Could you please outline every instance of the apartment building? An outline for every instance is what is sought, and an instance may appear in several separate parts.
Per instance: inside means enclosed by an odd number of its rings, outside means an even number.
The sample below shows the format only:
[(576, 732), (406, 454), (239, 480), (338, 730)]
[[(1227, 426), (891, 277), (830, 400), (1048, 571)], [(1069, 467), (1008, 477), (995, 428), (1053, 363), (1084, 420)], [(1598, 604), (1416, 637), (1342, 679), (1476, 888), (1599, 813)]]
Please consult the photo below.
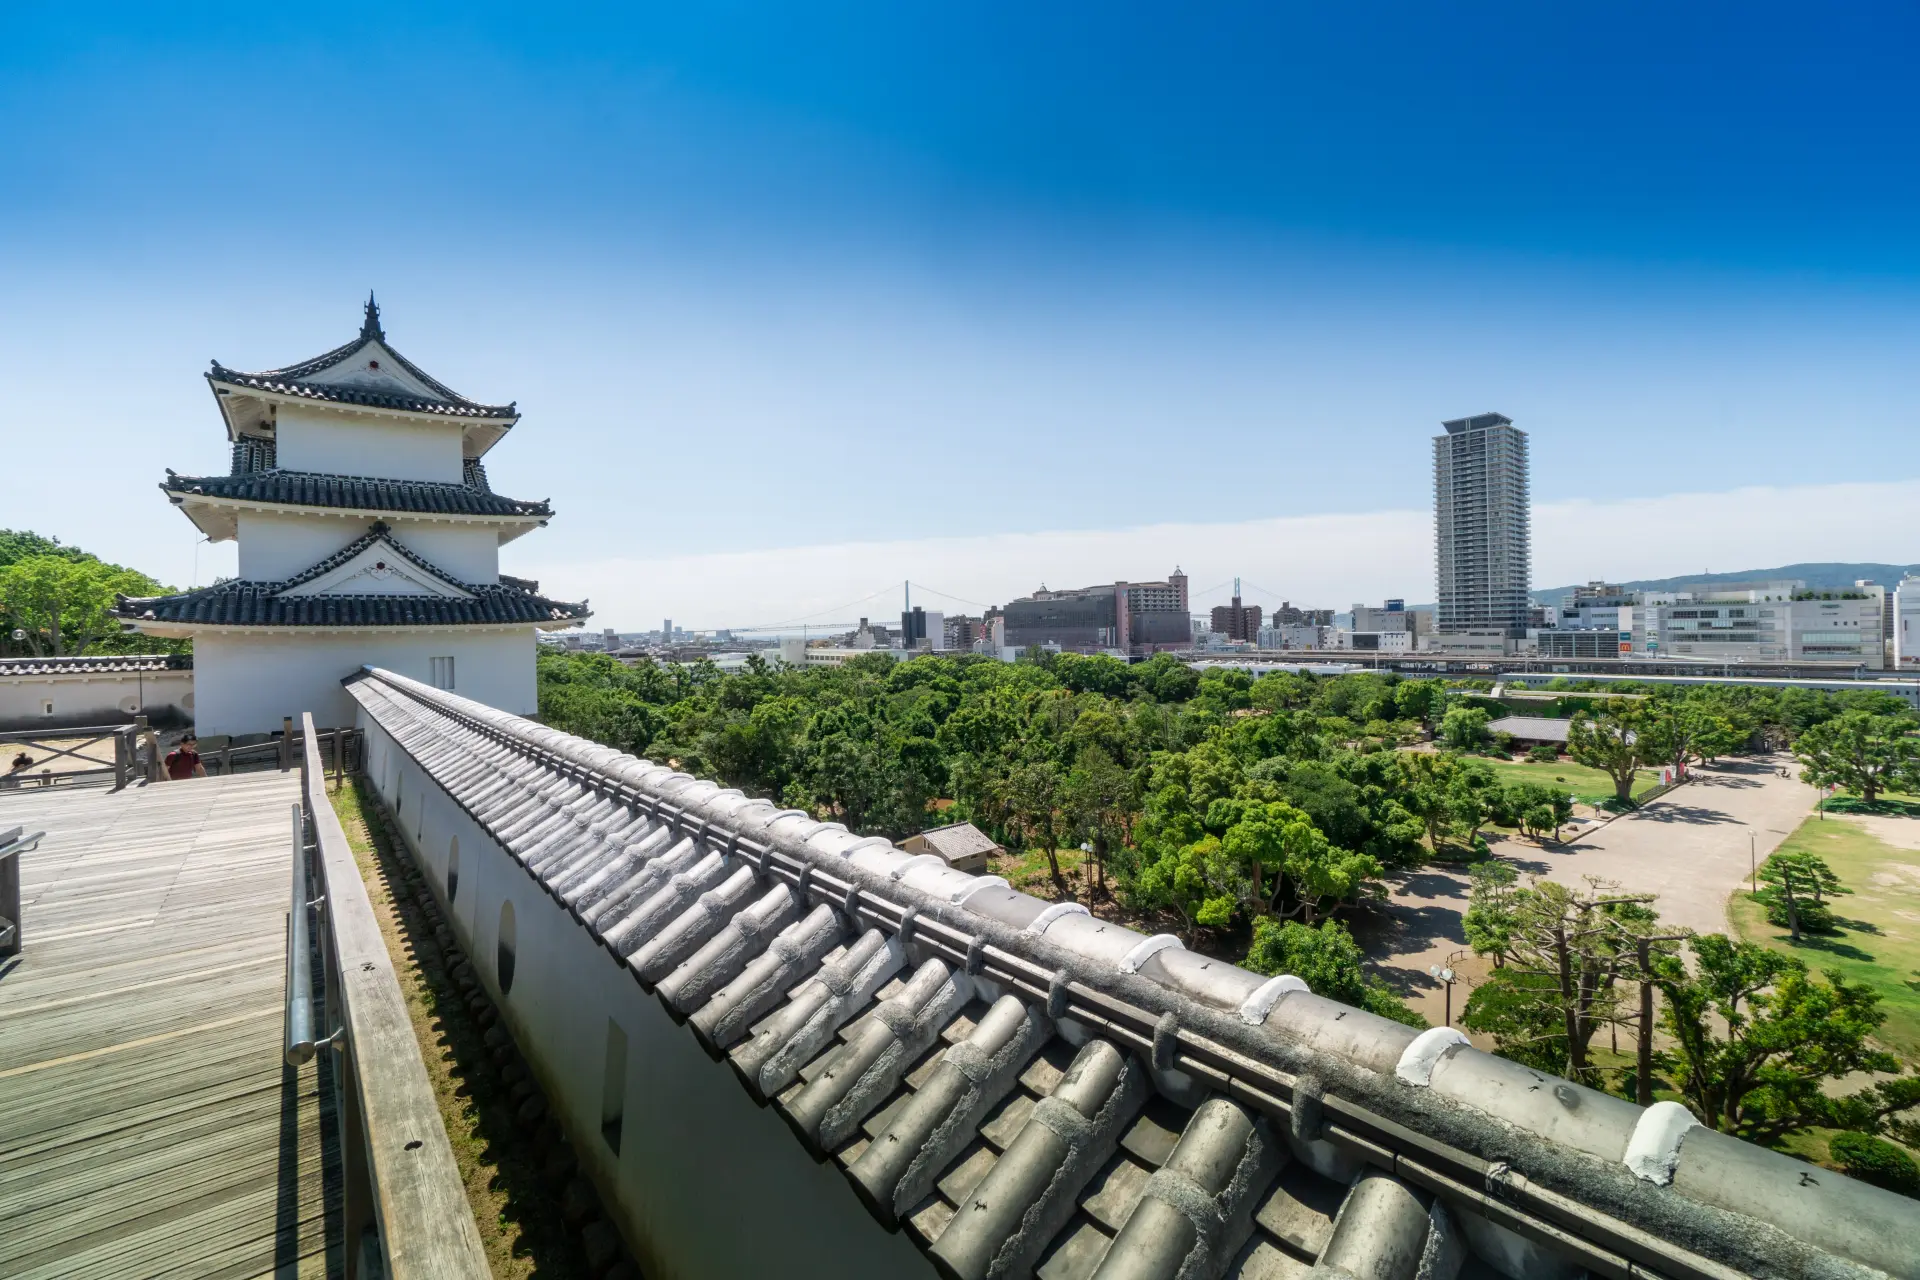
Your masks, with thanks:
[(1436, 631), (1443, 634), (1499, 630), (1515, 641), (1525, 634), (1529, 621), (1530, 547), (1530, 486), (1527, 435), (1502, 414), (1489, 413), (1443, 422), (1444, 434), (1433, 438), (1437, 585)]

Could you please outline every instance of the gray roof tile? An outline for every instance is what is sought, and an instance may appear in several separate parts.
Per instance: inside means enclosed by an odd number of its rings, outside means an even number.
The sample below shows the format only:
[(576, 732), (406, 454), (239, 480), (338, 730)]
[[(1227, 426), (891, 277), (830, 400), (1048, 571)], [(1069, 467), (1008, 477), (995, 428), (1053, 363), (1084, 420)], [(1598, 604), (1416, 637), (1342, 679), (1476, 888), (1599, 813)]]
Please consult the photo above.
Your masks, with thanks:
[(192, 656), (187, 654), (104, 654), (12, 658), (0, 659), (0, 677), (41, 677), (53, 675), (91, 675), (192, 669)]
[[(916, 1053), (903, 1050), (849, 1107), (844, 1142), (824, 1142), (881, 1227), (902, 1226), (953, 1275), (1087, 1276), (1112, 1264), (1130, 1275), (1288, 1280), (1307, 1273), (1347, 1189), (1314, 1169), (1326, 1148), (1293, 1144), (1295, 1161), (1275, 1171), (1288, 1113), (1259, 1098), (1291, 1100), (1299, 1071), (1326, 1078), (1328, 1119), (1348, 1132), (1331, 1150), (1358, 1163), (1411, 1134), (1388, 1158), (1426, 1166), (1484, 1133), (1487, 1153), (1450, 1168), (1480, 1213), (1487, 1158), (1512, 1161), (1499, 1212), (1529, 1214), (1528, 1186), (1556, 1176), (1552, 1163), (1526, 1165), (1555, 1144), (1523, 1115), (1480, 1129), (1449, 1128), (1469, 1106), (1398, 1080), (1390, 1052), (1412, 1033), (1309, 994), (1285, 995), (1252, 1031), (1239, 1003), (1262, 982), (1253, 974), (1234, 979), (1217, 1019), (1190, 992), (1239, 970), (1196, 961), (1162, 979), (1104, 977), (1071, 947), (1075, 916), (1059, 921), (1044, 940), (986, 914), (1031, 919), (1020, 898), (950, 909), (931, 892), (915, 896), (882, 873), (906, 855), (873, 846), (845, 858), (854, 837), (384, 672), (348, 682), (366, 715), (598, 936), (629, 915), (633, 881), (689, 841), (750, 868), (768, 891), (757, 895), (653, 989), (720, 1056), (754, 1026), (773, 1046), (747, 1065), (763, 1068), (785, 1046), (798, 1065), (762, 1082), (803, 1143), (824, 1131), (822, 1098), (839, 1105), (853, 1096), (842, 1080), (881, 1062), (911, 1014), (913, 982), (833, 976), (842, 1003), (820, 997), (829, 956), (860, 966), (848, 939), (877, 932), (903, 944), (915, 977), (979, 957), (993, 1004), (975, 998)], [(1679, 1235), (1731, 1257), (1773, 1226), (1718, 1203), (1695, 1215), (1681, 1190), (1630, 1181), (1551, 1228), (1570, 1250), (1578, 1234), (1657, 1251)], [(1885, 1234), (1846, 1236), (1851, 1248), (1897, 1261), (1906, 1245)], [(1172, 1072), (1147, 1070), (1167, 1018), (1178, 1023)], [(1440, 1070), (1457, 1074), (1493, 1060), (1462, 1048)], [(556, 762), (619, 782), (597, 795)], [(624, 793), (636, 820), (615, 819), (605, 797)], [(1687, 1261), (1676, 1255), (1666, 1273), (1717, 1273)], [(901, 910), (926, 913), (908, 943)], [(1614, 1177), (1576, 1151), (1585, 1178)], [(1195, 1058), (1208, 1036), (1231, 1052)], [(1835, 1276), (1865, 1274), (1833, 1254)], [(1615, 1213), (1649, 1214), (1621, 1232)], [(1230, 1080), (1231, 1102), (1201, 1081)], [(648, 928), (670, 930), (698, 906)], [(1199, 1228), (1187, 1211), (1215, 1202)], [(1886, 1197), (1861, 1204), (1872, 1216), (1886, 1211)], [(1054, 1035), (1051, 1007), (1075, 1042)], [(1486, 1274), (1474, 1259), (1463, 1276)]]
[(463, 483), (444, 483), (271, 469), (220, 476), (183, 476), (170, 472), (160, 487), (176, 504), (193, 496), (282, 505), (401, 514), (520, 517), (546, 518), (552, 514), (549, 502), (510, 499)]
[[(292, 578), (275, 582), (235, 580), (192, 591), (162, 597), (117, 597), (116, 614), (123, 619), (218, 626), (315, 627), (457, 626), (579, 621), (591, 615), (585, 603), (564, 603), (546, 599), (509, 582), (494, 584), (463, 583), (388, 537), (390, 529), (378, 521), (367, 532), (346, 547)], [(396, 554), (434, 576), (469, 593), (466, 599), (421, 595), (286, 595), (287, 590), (314, 580), (344, 564), (383, 537)]]
[[(407, 360), (387, 341), (378, 319), (378, 309), (369, 298), (364, 326), (356, 338), (313, 359), (277, 369), (254, 372), (235, 371), (214, 360), (207, 375), (209, 382), (316, 400), (469, 418), (518, 418), (516, 405), (485, 405), (460, 395)], [(431, 392), (425, 397), (377, 390), (369, 387), (314, 383), (311, 378), (338, 366), (364, 349), (369, 342), (378, 342), (386, 355)]]

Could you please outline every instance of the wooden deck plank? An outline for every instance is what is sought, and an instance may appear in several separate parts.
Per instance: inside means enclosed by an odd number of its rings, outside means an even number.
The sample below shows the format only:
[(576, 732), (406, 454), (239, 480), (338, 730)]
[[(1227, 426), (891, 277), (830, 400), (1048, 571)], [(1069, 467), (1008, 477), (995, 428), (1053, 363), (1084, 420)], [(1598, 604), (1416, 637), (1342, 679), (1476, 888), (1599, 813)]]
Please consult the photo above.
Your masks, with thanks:
[(0, 824), (45, 828), (49, 835), (21, 866), (27, 952), (0, 970), (0, 1275), (45, 1280), (98, 1276), (215, 1280), (337, 1274), (340, 1170), (331, 1139), (331, 1086), (322, 1087), (322, 1058), (296, 1071), (282, 1067), (281, 1045), (290, 812), (299, 795), (297, 774), (258, 773), (125, 790), (0, 794)]

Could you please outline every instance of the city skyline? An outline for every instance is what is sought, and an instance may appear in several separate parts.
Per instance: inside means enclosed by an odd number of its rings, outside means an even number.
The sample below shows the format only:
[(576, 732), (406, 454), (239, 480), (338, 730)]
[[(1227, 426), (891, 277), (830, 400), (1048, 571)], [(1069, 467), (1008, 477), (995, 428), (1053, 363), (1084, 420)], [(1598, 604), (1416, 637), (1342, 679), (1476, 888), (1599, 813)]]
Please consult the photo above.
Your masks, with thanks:
[[(1133, 528), (806, 544), (753, 551), (604, 559), (594, 562), (531, 562), (503, 549), (504, 570), (537, 578), (548, 592), (591, 595), (597, 619), (624, 631), (652, 629), (667, 609), (650, 601), (677, 599), (676, 625), (702, 630), (760, 625), (817, 614), (851, 602), (877, 601), (865, 610), (878, 618), (897, 613), (904, 578), (948, 608), (972, 611), (1029, 593), (1043, 581), (1058, 586), (1160, 576), (1174, 560), (1190, 573), (1194, 608), (1226, 602), (1237, 573), (1249, 601), (1333, 607), (1397, 597), (1427, 605), (1433, 576), (1433, 511), (1429, 505), (1373, 513), (1137, 526)], [(1893, 511), (1920, 506), (1920, 480), (1750, 489), (1725, 493), (1680, 493), (1661, 498), (1533, 503), (1534, 588), (1713, 572), (1741, 572), (1770, 565), (1820, 561), (1920, 562), (1920, 557), (1897, 554), (1898, 530), (1884, 542), (1890, 553), (1860, 556), (1849, 518), (1864, 509)], [(1757, 526), (1743, 518), (1758, 505), (1782, 514)]]
[[(371, 287), (399, 344), (469, 397), (518, 397), (527, 425), (497, 461), (568, 513), (513, 570), (650, 615), (723, 616), (700, 591), (625, 581), (616, 565), (847, 546), (865, 584), (905, 575), (868, 550), (875, 539), (1005, 533), (1004, 591), (1086, 576), (1049, 552), (1062, 535), (1126, 547), (1139, 527), (1267, 516), (1315, 520), (1307, 539), (1391, 523), (1429, 497), (1418, 450), (1436, 420), (1497, 406), (1534, 432), (1537, 502), (1655, 502), (1669, 525), (1653, 556), (1569, 566), (1564, 578), (1684, 570), (1718, 535), (1670, 496), (1801, 484), (1788, 509), (1854, 477), (1863, 457), (1894, 482), (1920, 381), (1909, 355), (1920, 332), (1920, 269), (1913, 252), (1912, 96), (1894, 50), (1912, 47), (1912, 14), (1874, 6), (1812, 28), (1782, 7), (1660, 15), (1659, 61), (1645, 58), (1652, 16), (1403, 11), (1395, 21), (1246, 10), (1179, 24), (1143, 7), (1110, 10), (1093, 45), (1077, 21), (986, 9), (934, 18), (856, 7), (798, 19), (749, 5), (727, 16), (533, 13), (483, 5), (397, 12), (275, 11), (20, 10), (6, 16), (0, 143), (15, 197), (0, 205), (0, 358), (25, 486), (8, 517), (187, 586), (235, 566), (143, 499), (164, 468), (218, 470), (216, 441), (196, 441), (208, 357), (251, 369), (325, 346)], [(206, 164), (206, 155), (280, 155), (290, 138), (371, 150), (408, 178), (365, 188), (329, 177), (266, 201), (242, 195), (245, 165)], [(1805, 553), (1731, 549), (1729, 563), (1806, 558), (1920, 560), (1920, 546), (1879, 546), (1872, 527), (1818, 550), (1830, 517), (1805, 516)], [(1432, 594), (1392, 560), (1332, 597)], [(1236, 536), (1215, 526), (1182, 547), (1097, 570), (1138, 575)], [(245, 62), (287, 67), (293, 91), (259, 94), (225, 71)], [(1207, 579), (1273, 576), (1222, 548)], [(408, 166), (471, 176), (470, 195), (414, 177)], [(771, 574), (745, 586), (778, 613), (787, 584)], [(724, 468), (725, 507), (715, 450), (778, 464)]]

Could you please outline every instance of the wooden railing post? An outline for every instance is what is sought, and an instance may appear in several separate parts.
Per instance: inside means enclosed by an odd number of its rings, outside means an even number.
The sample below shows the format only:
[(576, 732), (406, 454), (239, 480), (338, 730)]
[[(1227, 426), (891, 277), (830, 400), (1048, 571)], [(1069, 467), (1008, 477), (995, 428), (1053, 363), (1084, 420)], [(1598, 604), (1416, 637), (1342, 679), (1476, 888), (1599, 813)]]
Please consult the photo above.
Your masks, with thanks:
[(0, 836), (0, 958), (19, 954), (23, 947), (23, 924), (21, 906), (21, 851), (38, 840), (37, 836), (23, 838), (25, 828), (15, 827)]
[(145, 777), (148, 782), (153, 783), (160, 781), (162, 772), (162, 764), (158, 747), (157, 735), (150, 725), (145, 714), (135, 716), (134, 726), (136, 744), (144, 744), (146, 750)]
[(114, 790), (118, 791), (125, 788), (128, 782), (131, 752), (131, 728), (116, 731), (114, 735)]
[(294, 732), (293, 727), (293, 721), (291, 717), (284, 717), (282, 737), (280, 741), (279, 762), (280, 771), (286, 772), (292, 768), (292, 753)]

